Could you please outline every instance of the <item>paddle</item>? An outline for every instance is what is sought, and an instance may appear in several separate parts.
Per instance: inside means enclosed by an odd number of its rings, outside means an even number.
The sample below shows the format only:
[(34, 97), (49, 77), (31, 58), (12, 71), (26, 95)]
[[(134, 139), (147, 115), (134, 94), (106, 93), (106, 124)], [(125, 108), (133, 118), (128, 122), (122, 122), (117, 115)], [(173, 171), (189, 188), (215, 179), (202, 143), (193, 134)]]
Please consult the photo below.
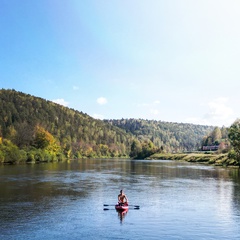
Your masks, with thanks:
[(131, 206), (135, 208), (140, 208), (140, 206), (138, 205), (129, 205), (127, 206)]
[[(103, 209), (104, 211), (109, 210), (116, 210), (114, 209), (105, 208)], [(132, 208), (135, 210), (139, 210), (141, 208), (137, 207)]]
[[(140, 206), (138, 205), (128, 205), (128, 206), (136, 208), (140, 208)], [(102, 205), (105, 206), (114, 206), (116, 205), (107, 204)]]

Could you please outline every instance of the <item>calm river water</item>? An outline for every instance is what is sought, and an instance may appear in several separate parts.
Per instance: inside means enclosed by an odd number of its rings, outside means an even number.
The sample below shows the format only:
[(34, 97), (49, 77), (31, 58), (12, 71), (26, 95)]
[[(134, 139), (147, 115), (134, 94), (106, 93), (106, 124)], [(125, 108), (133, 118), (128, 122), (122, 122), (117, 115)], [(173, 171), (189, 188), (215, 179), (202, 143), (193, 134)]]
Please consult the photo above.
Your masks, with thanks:
[[(28, 165), (0, 166), (0, 239), (5, 240), (12, 239), (16, 240), (65, 239), (159, 239), (208, 239), (232, 239), (240, 239), (240, 175), (238, 169), (226, 169), (209, 166), (192, 164), (184, 162), (153, 160), (123, 160), (117, 159), (93, 160), (89, 159), (69, 162)], [(122, 215), (115, 210), (113, 206), (109, 206), (107, 210), (103, 210), (103, 204), (115, 205), (120, 189), (124, 189), (131, 205), (140, 205), (140, 209), (130, 208), (128, 212)]]

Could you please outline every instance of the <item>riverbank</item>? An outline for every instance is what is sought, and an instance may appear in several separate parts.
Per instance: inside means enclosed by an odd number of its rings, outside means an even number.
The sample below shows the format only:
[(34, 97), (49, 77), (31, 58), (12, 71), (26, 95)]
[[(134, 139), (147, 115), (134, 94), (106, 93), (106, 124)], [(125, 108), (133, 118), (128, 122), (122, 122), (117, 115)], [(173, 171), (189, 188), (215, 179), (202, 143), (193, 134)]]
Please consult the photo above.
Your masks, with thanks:
[(229, 159), (227, 154), (207, 153), (178, 153), (174, 154), (166, 153), (157, 153), (152, 155), (147, 159), (153, 159), (172, 160), (177, 160), (191, 162), (207, 164), (209, 164), (217, 166), (230, 167), (234, 167), (238, 168), (239, 167), (237, 161), (233, 159)]

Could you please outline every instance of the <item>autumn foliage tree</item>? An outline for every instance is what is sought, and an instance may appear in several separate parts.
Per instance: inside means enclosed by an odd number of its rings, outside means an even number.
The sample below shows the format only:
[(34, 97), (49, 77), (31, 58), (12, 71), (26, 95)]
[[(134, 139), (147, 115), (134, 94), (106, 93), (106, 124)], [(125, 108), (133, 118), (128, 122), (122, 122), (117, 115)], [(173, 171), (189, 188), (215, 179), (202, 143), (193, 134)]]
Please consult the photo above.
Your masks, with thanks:
[(34, 146), (37, 148), (51, 150), (49, 151), (57, 152), (60, 150), (60, 146), (59, 144), (52, 134), (50, 133), (42, 127), (38, 125), (35, 130)]
[(35, 132), (34, 145), (37, 148), (44, 149), (48, 147), (49, 145), (53, 144), (54, 140), (55, 141), (53, 136), (47, 131), (42, 127), (40, 126), (36, 126)]

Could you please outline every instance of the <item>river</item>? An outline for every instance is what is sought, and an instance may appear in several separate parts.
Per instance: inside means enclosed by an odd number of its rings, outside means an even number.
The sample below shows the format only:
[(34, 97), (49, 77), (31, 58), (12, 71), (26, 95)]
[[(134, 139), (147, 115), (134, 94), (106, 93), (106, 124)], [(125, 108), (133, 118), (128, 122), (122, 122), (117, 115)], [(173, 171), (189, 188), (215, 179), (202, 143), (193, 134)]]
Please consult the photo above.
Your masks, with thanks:
[[(195, 239), (217, 239), (240, 239), (240, 174), (238, 169), (227, 169), (205, 165), (200, 165), (184, 162), (156, 160), (134, 160), (112, 159), (97, 160), (90, 159), (65, 162), (25, 165), (0, 166), (0, 239), (5, 240), (16, 239), (20, 240), (65, 239), (149, 239)], [(113, 206), (104, 207), (103, 204), (115, 205), (120, 188), (124, 190), (132, 206), (125, 214), (117, 213)], [(134, 205), (139, 205), (141, 209), (134, 209)]]

